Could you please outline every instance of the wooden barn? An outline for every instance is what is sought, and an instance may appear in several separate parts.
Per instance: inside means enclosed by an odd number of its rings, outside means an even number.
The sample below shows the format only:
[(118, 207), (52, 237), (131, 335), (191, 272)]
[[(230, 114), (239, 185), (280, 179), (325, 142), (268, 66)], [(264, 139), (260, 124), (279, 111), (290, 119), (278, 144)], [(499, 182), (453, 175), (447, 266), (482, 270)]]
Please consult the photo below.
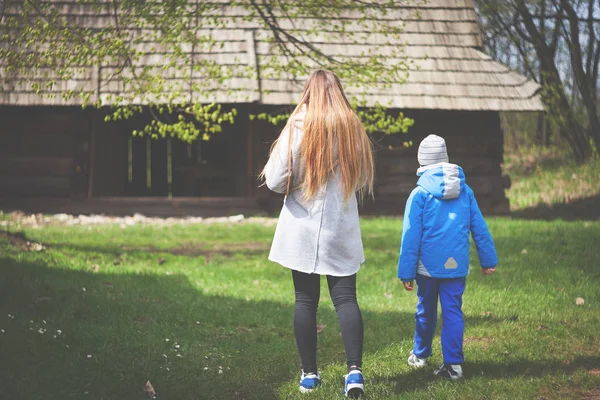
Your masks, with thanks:
[[(279, 209), (282, 198), (259, 186), (257, 176), (265, 163), (269, 147), (282, 128), (248, 118), (249, 114), (272, 111), (295, 104), (302, 86), (292, 80), (260, 78), (260, 64), (270, 50), (258, 28), (241, 23), (218, 33), (226, 45), (217, 59), (227, 62), (233, 60), (257, 70), (257, 79), (239, 87), (225, 87), (215, 91), (213, 98), (201, 99), (191, 94), (190, 101), (215, 101), (240, 111), (235, 123), (208, 141), (198, 141), (191, 145), (170, 139), (154, 140), (132, 137), (131, 132), (148, 121), (148, 115), (121, 122), (104, 123), (105, 110), (88, 108), (83, 111), (76, 99), (64, 103), (59, 93), (77, 84), (97, 88), (98, 97), (122, 93), (118, 80), (104, 85), (97, 70), (91, 68), (75, 82), (58, 82), (55, 98), (39, 96), (15, 77), (15, 84), (0, 91), (0, 209), (48, 213), (178, 215), (214, 216), (238, 213), (252, 214)], [(406, 84), (375, 90), (367, 95), (368, 102), (389, 105), (391, 113), (400, 110), (416, 121), (407, 135), (372, 135), (377, 149), (375, 202), (365, 201), (363, 212), (371, 214), (401, 214), (407, 197), (416, 182), (418, 142), (430, 132), (446, 138), (451, 162), (461, 164), (484, 212), (497, 214), (508, 212), (509, 206), (503, 190), (511, 183), (500, 173), (503, 156), (503, 138), (499, 112), (543, 111), (538, 94), (539, 86), (482, 53), (482, 39), (473, 0), (432, 0), (420, 6), (418, 14), (402, 8), (390, 12), (383, 23), (403, 23), (407, 57), (418, 60)], [(353, 46), (330, 34), (319, 43), (330, 54), (358, 55), (365, 46), (377, 46), (385, 57), (385, 46), (375, 41)], [(61, 1), (60, 11), (68, 18), (75, 18), (93, 26), (102, 26), (104, 16), (91, 12), (74, 1)], [(409, 139), (415, 144), (412, 148), (403, 148), (402, 143)], [(161, 57), (148, 57), (149, 62), (155, 62)]]

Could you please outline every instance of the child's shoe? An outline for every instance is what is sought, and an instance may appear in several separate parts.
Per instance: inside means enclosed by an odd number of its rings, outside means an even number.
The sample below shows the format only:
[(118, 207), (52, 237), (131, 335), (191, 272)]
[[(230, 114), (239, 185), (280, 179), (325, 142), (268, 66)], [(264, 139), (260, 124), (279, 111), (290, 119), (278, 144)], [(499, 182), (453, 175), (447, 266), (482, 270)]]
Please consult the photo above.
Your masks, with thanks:
[(415, 355), (413, 351), (414, 350), (411, 350), (410, 355), (408, 359), (408, 365), (415, 368), (421, 368), (426, 366), (427, 364), (427, 359), (425, 358), (420, 358)]
[(307, 393), (311, 392), (320, 386), (321, 382), (320, 378), (320, 374), (317, 372), (316, 374), (312, 373), (305, 374), (303, 370), (300, 381), (300, 386), (299, 388), (301, 393)]
[(455, 364), (457, 365), (445, 364), (438, 369), (434, 373), (434, 375), (446, 378), (453, 380), (458, 380), (463, 378), (463, 373), (461, 365)]
[(364, 379), (363, 375), (361, 371), (357, 369), (353, 369), (345, 376), (345, 380), (344, 395), (351, 398), (357, 398), (364, 395)]

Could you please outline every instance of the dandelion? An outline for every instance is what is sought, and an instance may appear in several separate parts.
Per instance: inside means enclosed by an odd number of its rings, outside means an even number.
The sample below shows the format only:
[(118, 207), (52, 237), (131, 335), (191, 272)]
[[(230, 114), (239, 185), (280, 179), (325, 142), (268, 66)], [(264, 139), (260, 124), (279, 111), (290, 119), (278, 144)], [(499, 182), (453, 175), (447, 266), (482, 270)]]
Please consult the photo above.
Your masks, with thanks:
[(163, 357), (167, 358), (167, 355), (165, 354), (163, 354)]
[(31, 320), (28, 322), (32, 323), (35, 321)]
[(86, 292), (86, 288), (84, 287), (82, 288), (83, 292)]
[(180, 347), (179, 343), (178, 345), (177, 343), (175, 346), (176, 349), (179, 349)]
[(57, 337), (57, 335), (53, 335), (53, 338), (56, 339)]
[(67, 348), (69, 348), (69, 345), (66, 345)]
[(201, 321), (196, 321), (196, 325), (197, 323), (199, 326), (200, 322)]
[(208, 370), (208, 367), (204, 367), (204, 370)]
[(92, 358), (92, 356), (93, 355), (89, 354), (87, 356), (88, 359)]
[(167, 366), (166, 369), (167, 371), (171, 371), (170, 370)]
[(166, 338), (165, 341), (168, 342), (171, 340), (168, 338)]
[(223, 371), (221, 368), (219, 371), (219, 374), (222, 374), (223, 372)]
[(62, 334), (62, 332), (59, 328), (56, 332), (58, 333), (56, 334), (60, 334), (58, 335)]
[(178, 352), (177, 357), (182, 357), (181, 354), (180, 355)]
[(5, 333), (5, 330), (4, 329), (0, 329), (1, 334), (2, 333)]
[(42, 320), (43, 324), (47, 324), (48, 323), (44, 320)]

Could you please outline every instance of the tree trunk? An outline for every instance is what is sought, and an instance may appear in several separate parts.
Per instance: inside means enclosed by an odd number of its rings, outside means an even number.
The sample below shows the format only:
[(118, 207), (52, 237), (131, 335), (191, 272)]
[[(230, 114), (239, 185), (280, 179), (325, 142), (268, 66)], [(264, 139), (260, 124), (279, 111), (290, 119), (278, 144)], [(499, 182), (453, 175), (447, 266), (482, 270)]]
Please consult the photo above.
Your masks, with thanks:
[[(595, 37), (592, 29), (588, 38), (590, 48), (588, 52), (588, 64), (587, 72), (584, 66), (583, 53), (580, 39), (579, 16), (568, 0), (561, 0), (561, 4), (565, 11), (569, 25), (569, 35), (567, 39), (569, 44), (569, 50), (574, 79), (581, 95), (582, 100), (588, 116), (589, 124), (589, 135), (594, 141), (596, 148), (600, 147), (600, 119), (599, 119), (596, 105), (597, 89), (597, 82), (592, 81), (592, 60), (594, 57), (594, 47)], [(588, 16), (591, 20), (592, 15)]]
[(545, 83), (542, 98), (550, 111), (557, 114), (548, 114), (549, 118), (553, 118), (559, 127), (561, 135), (565, 137), (571, 146), (577, 162), (582, 162), (592, 153), (584, 131), (583, 127), (576, 117), (566, 95), (564, 86), (557, 68), (553, 51), (546, 42), (546, 38), (542, 36), (534, 21), (533, 17), (527, 6), (523, 0), (517, 0), (515, 4), (516, 11), (522, 16), (524, 25), (531, 39), (539, 59), (541, 71)]

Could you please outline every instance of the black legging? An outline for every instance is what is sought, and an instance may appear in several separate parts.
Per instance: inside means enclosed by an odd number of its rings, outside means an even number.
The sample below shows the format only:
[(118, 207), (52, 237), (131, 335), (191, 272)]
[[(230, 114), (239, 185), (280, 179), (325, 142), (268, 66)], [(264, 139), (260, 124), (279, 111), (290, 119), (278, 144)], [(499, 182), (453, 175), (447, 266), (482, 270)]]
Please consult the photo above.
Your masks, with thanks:
[[(317, 326), (316, 315), (320, 294), (320, 274), (308, 274), (292, 270), (295, 291), (294, 330), (298, 349), (302, 363), (302, 367), (305, 373), (317, 372), (316, 354), (317, 350)], [(332, 301), (336, 311), (345, 348), (348, 371), (353, 365), (361, 369), (362, 359), (363, 335), (363, 322), (356, 296), (356, 274), (344, 277), (327, 276), (328, 285)]]

